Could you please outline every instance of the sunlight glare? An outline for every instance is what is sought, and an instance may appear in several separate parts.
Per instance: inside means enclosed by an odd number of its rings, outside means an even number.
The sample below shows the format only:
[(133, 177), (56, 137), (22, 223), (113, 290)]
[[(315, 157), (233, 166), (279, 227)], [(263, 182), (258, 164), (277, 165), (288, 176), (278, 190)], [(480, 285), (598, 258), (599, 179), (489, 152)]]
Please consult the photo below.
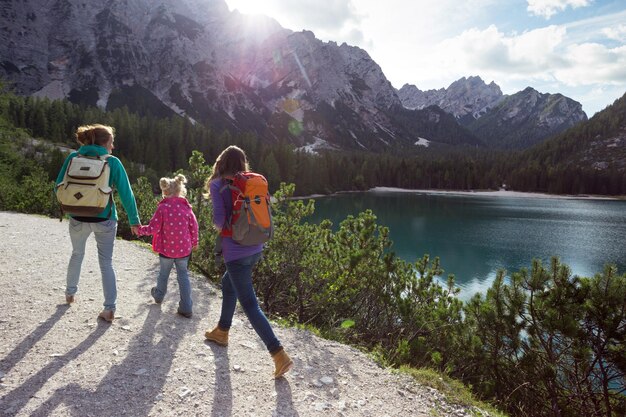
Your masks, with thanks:
[(237, 9), (240, 13), (245, 14), (251, 15), (258, 14), (263, 14), (267, 15), (271, 12), (266, 8), (266, 2), (253, 0), (228, 0), (226, 1), (231, 11)]
[(248, 17), (249, 22), (255, 21), (258, 16), (265, 16), (278, 22), (281, 27), (292, 30), (297, 31), (304, 29), (302, 22), (298, 22), (294, 20), (293, 11), (286, 9), (283, 2), (272, 0), (225, 0), (231, 12), (236, 10), (240, 13)]

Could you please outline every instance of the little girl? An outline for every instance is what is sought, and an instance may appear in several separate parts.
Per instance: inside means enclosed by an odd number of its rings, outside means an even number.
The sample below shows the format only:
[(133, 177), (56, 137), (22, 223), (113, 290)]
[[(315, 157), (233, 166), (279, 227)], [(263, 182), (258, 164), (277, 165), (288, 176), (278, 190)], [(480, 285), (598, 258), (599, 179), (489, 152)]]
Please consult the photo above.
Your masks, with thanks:
[(177, 313), (187, 318), (192, 318), (192, 309), (191, 288), (187, 268), (192, 250), (198, 246), (198, 224), (190, 204), (185, 197), (187, 193), (185, 185), (187, 181), (184, 175), (180, 174), (173, 178), (160, 178), (160, 185), (163, 198), (160, 202), (149, 224), (138, 228), (137, 232), (138, 236), (153, 235), (152, 246), (154, 251), (159, 253), (160, 269), (156, 287), (151, 288), (151, 294), (157, 304), (161, 304), (166, 294), (169, 276), (172, 266), (176, 266), (180, 295), (180, 300)]

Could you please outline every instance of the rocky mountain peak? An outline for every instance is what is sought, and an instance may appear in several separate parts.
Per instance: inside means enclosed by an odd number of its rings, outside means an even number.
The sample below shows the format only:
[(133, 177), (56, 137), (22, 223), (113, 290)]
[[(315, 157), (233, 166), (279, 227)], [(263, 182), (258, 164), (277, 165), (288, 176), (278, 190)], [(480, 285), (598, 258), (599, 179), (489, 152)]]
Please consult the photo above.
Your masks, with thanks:
[(524, 148), (535, 144), (550, 136), (567, 129), (588, 119), (580, 103), (560, 94), (541, 93), (530, 87), (528, 87), (521, 91), (505, 98), (481, 118), (468, 125), (471, 131), (492, 146), (508, 148)]
[(499, 86), (493, 82), (487, 84), (478, 76), (471, 76), (467, 78), (463, 77), (451, 83), (449, 87), (445, 89), (421, 91), (417, 87), (406, 84), (398, 91), (398, 95), (404, 106), (408, 108), (419, 109), (432, 105), (437, 105), (445, 111), (453, 115), (464, 124), (479, 117), (501, 100), (503, 96)]

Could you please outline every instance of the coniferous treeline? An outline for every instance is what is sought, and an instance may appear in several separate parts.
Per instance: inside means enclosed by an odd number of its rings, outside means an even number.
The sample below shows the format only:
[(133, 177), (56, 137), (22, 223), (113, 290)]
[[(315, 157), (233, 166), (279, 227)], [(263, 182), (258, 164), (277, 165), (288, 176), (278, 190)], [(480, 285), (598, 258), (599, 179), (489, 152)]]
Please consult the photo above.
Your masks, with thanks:
[[(383, 154), (348, 151), (327, 151), (316, 154), (295, 151), (293, 145), (285, 142), (263, 143), (250, 133), (232, 134), (228, 131), (216, 132), (205, 126), (180, 117), (162, 119), (132, 114), (125, 108), (109, 112), (75, 105), (65, 101), (9, 96), (6, 111), (7, 118), (18, 127), (26, 128), (33, 136), (74, 147), (73, 133), (80, 124), (99, 122), (116, 127), (116, 154), (128, 164), (130, 177), (146, 176), (155, 185), (157, 177), (164, 173), (187, 167), (187, 161), (193, 150), (198, 150), (210, 161), (227, 145), (236, 144), (244, 148), (254, 163), (254, 169), (263, 173), (270, 181), (271, 189), (276, 190), (281, 181), (296, 184), (299, 195), (367, 189), (378, 186), (418, 189), (451, 189), (455, 190), (498, 189), (504, 184), (511, 190), (563, 194), (587, 194), (626, 195), (626, 168), (618, 166), (610, 166), (599, 170), (590, 163), (572, 163), (571, 159), (593, 139), (599, 135), (609, 135), (626, 126), (624, 116), (625, 99), (618, 100), (611, 111), (598, 114), (588, 122), (571, 129), (552, 140), (526, 151), (493, 151), (477, 148), (416, 148), (414, 153), (400, 155), (390, 152)], [(50, 175), (54, 175), (56, 167), (52, 165)]]

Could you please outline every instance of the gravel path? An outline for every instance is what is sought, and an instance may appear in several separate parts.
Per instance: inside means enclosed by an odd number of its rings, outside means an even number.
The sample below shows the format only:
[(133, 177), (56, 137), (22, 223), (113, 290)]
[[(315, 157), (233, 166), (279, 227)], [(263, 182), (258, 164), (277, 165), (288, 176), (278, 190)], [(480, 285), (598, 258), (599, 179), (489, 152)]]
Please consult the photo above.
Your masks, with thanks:
[(174, 269), (170, 278), (170, 291), (162, 305), (153, 304), (150, 294), (158, 268), (158, 259), (150, 250), (130, 242), (118, 240), (114, 252), (114, 264), (118, 277), (118, 296), (116, 318), (112, 325), (96, 319), (103, 301), (95, 243), (91, 236), (88, 242), (77, 302), (70, 306), (64, 304), (65, 273), (71, 250), (67, 222), (38, 216), (0, 212), (0, 392), (0, 415), (33, 416), (380, 416), (472, 416), (466, 409), (446, 404), (438, 391), (415, 384), (409, 377), (382, 369), (356, 349), (317, 337), (305, 331), (274, 326), (278, 336), (295, 362), (295, 369), (280, 380), (272, 380), (273, 364), (269, 355), (241, 312), (236, 313), (229, 346), (224, 348), (205, 342), (202, 334), (217, 322), (220, 306), (219, 290), (201, 276), (191, 274), (195, 314), (191, 320), (176, 315), (178, 292)]

